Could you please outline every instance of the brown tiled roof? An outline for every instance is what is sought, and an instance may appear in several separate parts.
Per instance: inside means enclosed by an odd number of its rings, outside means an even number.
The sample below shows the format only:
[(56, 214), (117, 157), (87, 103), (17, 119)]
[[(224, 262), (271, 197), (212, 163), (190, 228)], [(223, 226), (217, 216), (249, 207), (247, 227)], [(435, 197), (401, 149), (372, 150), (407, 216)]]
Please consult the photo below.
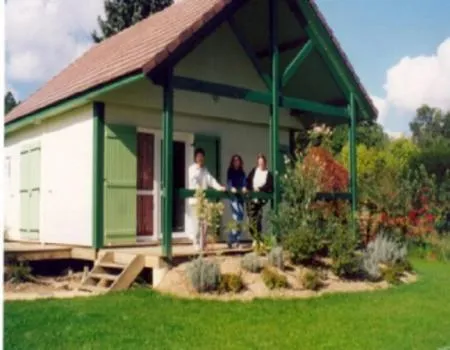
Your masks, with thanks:
[(168, 8), (146, 19), (110, 38), (94, 46), (60, 73), (53, 78), (40, 89), (19, 105), (6, 116), (5, 123), (9, 122), (93, 87), (139, 70), (147, 63), (157, 65), (184, 40), (225, 7), (232, 0), (181, 0)]
[[(181, 0), (165, 10), (150, 17), (106, 40), (94, 46), (60, 73), (54, 77), (40, 89), (14, 109), (4, 118), (7, 123), (59, 102), (65, 99), (132, 73), (142, 72), (144, 65), (146, 72), (157, 66), (175, 50), (179, 45), (190, 37), (212, 18), (232, 2), (237, 2), (242, 0)], [(370, 101), (354, 71), (319, 11), (312, 0), (313, 7), (322, 20), (353, 74), (361, 89)]]

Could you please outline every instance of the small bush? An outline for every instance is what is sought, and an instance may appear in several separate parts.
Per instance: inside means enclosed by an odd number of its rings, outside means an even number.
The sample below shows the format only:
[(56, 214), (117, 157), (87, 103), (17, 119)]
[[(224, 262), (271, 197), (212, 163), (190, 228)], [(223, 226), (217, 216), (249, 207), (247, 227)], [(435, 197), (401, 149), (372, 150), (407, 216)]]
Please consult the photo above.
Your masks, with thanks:
[(403, 270), (397, 266), (394, 266), (388, 265), (381, 269), (383, 279), (390, 284), (398, 284), (401, 282), (400, 279), (403, 273)]
[(310, 269), (305, 269), (300, 275), (300, 280), (305, 289), (317, 291), (322, 285), (322, 277), (320, 273), (318, 271)]
[(409, 260), (405, 259), (405, 260), (399, 262), (394, 265), (401, 271), (413, 272), (413, 267)]
[(401, 244), (389, 238), (383, 234), (379, 234), (376, 239), (368, 244), (367, 249), (368, 254), (374, 255), (374, 259), (376, 259), (379, 263), (390, 264), (394, 264), (405, 260), (407, 255), (407, 248), (405, 244)]
[(282, 247), (275, 247), (273, 248), (272, 248), (268, 255), (268, 258), (269, 264), (281, 270), (284, 270), (284, 255)]
[(236, 293), (240, 292), (243, 288), (244, 285), (240, 274), (234, 274), (228, 273), (230, 274), (222, 274), (221, 276), (219, 288), (219, 292), (224, 293), (229, 292)]
[(289, 254), (291, 261), (295, 264), (299, 264), (309, 262), (313, 259), (317, 252), (319, 247), (319, 242), (318, 237), (314, 228), (309, 226), (305, 225), (283, 235), (282, 242), (283, 249), (285, 249)]
[(217, 290), (219, 286), (220, 280), (220, 270), (219, 265), (215, 262), (209, 261), (203, 258), (204, 257), (199, 257), (191, 262), (187, 267), (187, 275), (194, 289), (198, 292), (204, 292)]
[(262, 260), (258, 254), (254, 252), (252, 252), (245, 255), (244, 256), (241, 261), (241, 267), (247, 271), (254, 273), (258, 273), (262, 270), (263, 266)]
[(283, 275), (272, 269), (268, 267), (265, 267), (262, 272), (262, 279), (266, 286), (270, 289), (282, 288), (286, 288), (288, 285), (286, 276)]
[(365, 250), (363, 258), (363, 268), (368, 277), (376, 281), (384, 275), (380, 269), (380, 264), (383, 264), (391, 266), (395, 266), (403, 271), (410, 271), (413, 269), (407, 259), (407, 250), (406, 245), (402, 244), (391, 239), (382, 234), (379, 234), (374, 241), (370, 242)]
[(32, 278), (31, 279), (32, 270), (30, 266), (29, 266), (27, 262), (15, 262), (5, 267), (5, 274), (4, 276), (6, 281), (9, 281), (13, 283), (18, 283), (30, 281)]
[(354, 277), (360, 275), (362, 262), (360, 256), (358, 256), (356, 252), (358, 244), (358, 240), (349, 227), (343, 226), (336, 226), (335, 234), (332, 238), (332, 242), (330, 248), (330, 256), (333, 260), (332, 265), (332, 270), (338, 277)]

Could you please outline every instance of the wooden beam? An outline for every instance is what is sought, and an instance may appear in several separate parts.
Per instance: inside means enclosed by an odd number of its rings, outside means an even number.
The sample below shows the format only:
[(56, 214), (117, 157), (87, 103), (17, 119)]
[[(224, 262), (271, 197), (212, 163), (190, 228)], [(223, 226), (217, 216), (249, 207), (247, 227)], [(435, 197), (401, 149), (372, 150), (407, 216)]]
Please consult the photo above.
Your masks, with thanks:
[(310, 54), (313, 48), (313, 43), (310, 39), (302, 48), (297, 54), (284, 71), (282, 79), (282, 86), (286, 86), (289, 81), (292, 77), (297, 71), (300, 66)]
[[(279, 47), (279, 52), (281, 53), (295, 49), (304, 46), (306, 42), (307, 43), (309, 39), (307, 38), (297, 38), (292, 40), (284, 42), (279, 44), (278, 49)], [(256, 57), (261, 58), (271, 57), (271, 48), (269, 47), (270, 48), (265, 48), (257, 51), (256, 53)]]
[(246, 39), (243, 33), (239, 29), (236, 23), (231, 16), (228, 21), (231, 28), (234, 34), (242, 48), (245, 52), (252, 63), (253, 66), (264, 83), (269, 90), (271, 85), (271, 80), (269, 76), (263, 72), (257, 57), (256, 57), (255, 53)]
[[(185, 77), (173, 76), (173, 88), (181, 90), (190, 91), (208, 94), (235, 99), (239, 99), (258, 104), (268, 105), (272, 105), (272, 94), (269, 92), (260, 92), (244, 88), (236, 87), (224, 84), (209, 82)], [(281, 96), (279, 106), (281, 107), (300, 110), (308, 112), (339, 117), (349, 119), (347, 108), (327, 105), (312, 101), (291, 97), (285, 97)], [(163, 83), (156, 81), (156, 85), (162, 85)]]

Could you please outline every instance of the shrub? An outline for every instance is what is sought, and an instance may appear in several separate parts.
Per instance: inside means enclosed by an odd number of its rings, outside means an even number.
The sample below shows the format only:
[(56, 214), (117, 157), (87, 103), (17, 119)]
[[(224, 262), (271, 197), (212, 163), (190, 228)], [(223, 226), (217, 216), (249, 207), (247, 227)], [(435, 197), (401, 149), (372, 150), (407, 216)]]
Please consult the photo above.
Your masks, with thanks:
[(366, 254), (373, 255), (373, 259), (379, 263), (389, 264), (393, 265), (400, 262), (406, 260), (407, 252), (407, 245), (397, 242), (383, 234), (379, 234), (374, 241), (371, 241), (367, 246), (366, 250)]
[(318, 271), (310, 269), (305, 269), (300, 275), (300, 280), (305, 289), (317, 291), (322, 285), (322, 277), (320, 273)]
[(209, 261), (203, 258), (204, 257), (199, 257), (191, 262), (187, 267), (187, 275), (194, 289), (198, 292), (204, 292), (217, 290), (220, 282), (220, 270), (219, 265), (215, 262)]
[(281, 247), (276, 247), (272, 248), (268, 255), (268, 258), (269, 264), (282, 270), (284, 269), (284, 255), (283, 248)]
[(331, 242), (330, 251), (330, 256), (332, 259), (332, 270), (337, 276), (344, 277), (354, 277), (360, 274), (361, 270), (361, 257), (357, 255), (358, 240), (352, 230), (349, 226), (336, 226), (336, 230)]
[(390, 284), (398, 284), (402, 281), (400, 279), (402, 275), (403, 271), (397, 266), (387, 265), (381, 269), (383, 279)]
[(244, 256), (241, 261), (241, 267), (247, 271), (254, 273), (258, 273), (262, 270), (263, 266), (262, 260), (258, 254), (254, 252), (252, 252), (245, 255)]
[(9, 281), (13, 283), (17, 283), (26, 282), (32, 280), (32, 275), (31, 277), (32, 270), (30, 266), (29, 266), (27, 262), (23, 262), (13, 261), (13, 262), (9, 264), (5, 268), (5, 280)]
[(295, 264), (299, 264), (309, 262), (313, 259), (316, 253), (319, 249), (319, 242), (318, 237), (316, 234), (316, 230), (307, 224), (306, 223), (296, 229), (289, 232), (283, 235), (282, 242), (282, 247), (288, 252), (290, 260)]
[(367, 246), (363, 256), (363, 268), (368, 277), (377, 281), (381, 277), (383, 277), (383, 273), (380, 269), (380, 264), (384, 264), (390, 266), (396, 266), (397, 269), (401, 269), (404, 271), (412, 268), (406, 258), (407, 252), (406, 244), (403, 244), (388, 237), (383, 234), (379, 234), (376, 239), (370, 242)]
[(282, 288), (286, 288), (288, 285), (286, 276), (283, 275), (279, 273), (271, 268), (267, 267), (265, 267), (262, 272), (262, 279), (265, 285), (270, 289)]
[(228, 274), (222, 274), (220, 279), (219, 292), (223, 293), (228, 292), (237, 293), (243, 289), (243, 282), (240, 274), (234, 274), (230, 273)]

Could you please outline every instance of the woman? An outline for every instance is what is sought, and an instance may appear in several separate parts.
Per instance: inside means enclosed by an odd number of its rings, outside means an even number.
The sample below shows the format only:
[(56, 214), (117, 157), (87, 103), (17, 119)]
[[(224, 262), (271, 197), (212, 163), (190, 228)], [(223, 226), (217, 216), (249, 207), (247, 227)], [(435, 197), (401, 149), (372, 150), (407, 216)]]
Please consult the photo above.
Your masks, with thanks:
[[(235, 194), (238, 191), (246, 192), (246, 175), (243, 167), (243, 163), (242, 159), (239, 155), (235, 154), (231, 158), (227, 173), (227, 181), (228, 189)], [(241, 233), (241, 227), (244, 215), (244, 202), (242, 197), (233, 197), (230, 202), (231, 211), (234, 222), (234, 226), (229, 234), (228, 241), (228, 247), (231, 248), (235, 243), (237, 248), (239, 245)]]
[[(248, 191), (273, 193), (273, 177), (267, 168), (267, 162), (265, 156), (261, 153), (257, 155), (257, 166), (251, 170), (246, 181)], [(253, 238), (253, 244), (256, 244), (262, 240), (261, 234), (262, 228), (262, 216), (263, 208), (267, 201), (262, 199), (253, 199), (252, 201), (248, 202), (247, 213), (250, 225), (249, 230)]]

